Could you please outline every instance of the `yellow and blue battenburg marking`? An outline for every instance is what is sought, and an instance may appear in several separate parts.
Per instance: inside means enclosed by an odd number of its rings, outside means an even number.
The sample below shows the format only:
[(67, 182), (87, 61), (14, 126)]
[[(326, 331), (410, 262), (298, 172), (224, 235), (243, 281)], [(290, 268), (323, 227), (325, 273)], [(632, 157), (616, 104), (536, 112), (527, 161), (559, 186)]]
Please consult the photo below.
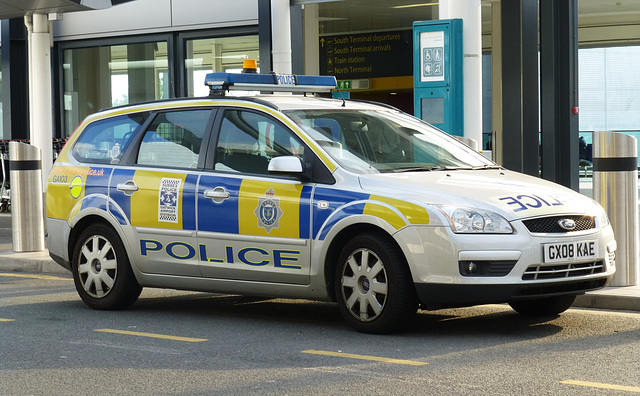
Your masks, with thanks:
[[(305, 186), (300, 184), (187, 173), (175, 173), (114, 167), (58, 167), (51, 173), (47, 203), (48, 216), (61, 219), (72, 218), (82, 210), (92, 208), (111, 213), (120, 224), (132, 226), (274, 237), (324, 240), (333, 227), (348, 216), (367, 215), (383, 219), (396, 229), (412, 224), (429, 224), (429, 217), (426, 208), (400, 200), (328, 187)], [(141, 250), (163, 250), (172, 257), (185, 259), (174, 249), (183, 245), (182, 256), (208, 256), (202, 247), (187, 247), (178, 242), (174, 245), (158, 247), (145, 239), (149, 245), (141, 246)], [(278, 254), (253, 249), (235, 253), (231, 256), (250, 265), (258, 265), (271, 260), (279, 262)], [(206, 198), (204, 192), (216, 188), (222, 188), (229, 193), (229, 197), (219, 202)], [(128, 182), (137, 185), (139, 189), (130, 195), (118, 190), (118, 186)], [(73, 193), (73, 181), (79, 178), (83, 180), (79, 197)], [(246, 256), (247, 252), (272, 258), (252, 260)]]
[[(311, 213), (310, 202), (312, 187), (296, 184), (276, 183), (264, 181), (204, 175), (200, 179), (198, 197), (198, 230), (203, 231), (247, 235), (254, 235), (309, 239)], [(220, 186), (229, 192), (229, 198), (219, 203), (215, 203), (210, 199), (204, 197), (204, 191), (213, 189)]]
[(429, 216), (425, 207), (399, 200), (356, 192), (319, 187), (315, 190), (314, 199), (313, 238), (324, 240), (331, 229), (342, 220), (348, 217), (356, 215), (369, 215), (383, 219), (397, 230), (409, 224), (429, 224)]
[[(141, 170), (123, 169), (116, 169), (113, 173), (110, 186), (110, 195), (112, 202), (108, 209), (118, 220), (123, 225), (129, 222), (134, 226), (171, 229), (196, 230), (196, 206), (195, 191), (198, 178), (198, 174), (176, 173), (171, 173)], [(138, 187), (138, 191), (130, 195), (125, 194), (117, 190), (117, 185), (133, 181)], [(169, 191), (171, 186), (177, 187), (176, 191)], [(175, 218), (169, 219), (170, 214), (175, 214)], [(171, 208), (176, 208), (172, 213)]]
[(94, 207), (106, 211), (109, 179), (113, 170), (112, 166), (110, 167), (56, 166), (49, 175), (49, 183), (47, 187), (47, 197), (46, 204), (48, 217), (62, 219), (66, 219), (72, 212)]

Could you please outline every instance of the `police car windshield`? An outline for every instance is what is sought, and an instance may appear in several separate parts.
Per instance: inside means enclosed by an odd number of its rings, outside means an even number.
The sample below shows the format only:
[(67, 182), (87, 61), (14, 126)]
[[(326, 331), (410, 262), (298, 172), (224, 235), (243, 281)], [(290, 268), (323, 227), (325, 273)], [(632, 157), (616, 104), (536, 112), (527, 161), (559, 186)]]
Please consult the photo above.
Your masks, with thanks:
[(415, 172), (460, 169), (484, 169), (495, 164), (450, 136), (423, 122), (398, 111), (348, 110), (319, 110), (293, 110), (284, 112), (304, 130), (336, 161), (344, 168), (359, 173)]

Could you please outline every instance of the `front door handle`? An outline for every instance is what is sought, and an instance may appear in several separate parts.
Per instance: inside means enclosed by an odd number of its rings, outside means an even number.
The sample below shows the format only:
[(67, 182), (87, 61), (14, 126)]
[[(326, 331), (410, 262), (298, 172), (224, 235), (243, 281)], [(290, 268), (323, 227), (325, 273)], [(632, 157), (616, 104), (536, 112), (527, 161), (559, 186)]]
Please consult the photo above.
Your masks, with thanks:
[(128, 181), (123, 183), (121, 183), (117, 184), (116, 189), (119, 191), (124, 193), (125, 195), (130, 196), (135, 192), (139, 190), (139, 186), (135, 184), (135, 182), (131, 180)]
[(205, 190), (203, 194), (205, 198), (207, 198), (212, 199), (214, 203), (222, 203), (222, 202), (230, 197), (230, 193), (223, 187), (219, 186), (211, 190)]

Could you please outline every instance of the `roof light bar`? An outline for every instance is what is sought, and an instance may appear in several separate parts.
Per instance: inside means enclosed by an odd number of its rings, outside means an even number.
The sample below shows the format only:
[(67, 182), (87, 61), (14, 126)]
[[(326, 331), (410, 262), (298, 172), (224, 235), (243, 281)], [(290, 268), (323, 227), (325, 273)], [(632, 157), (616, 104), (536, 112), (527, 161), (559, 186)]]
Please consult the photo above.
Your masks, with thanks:
[(295, 75), (280, 74), (234, 73), (208, 73), (205, 78), (205, 85), (210, 87), (210, 95), (224, 95), (226, 91), (233, 90), (275, 92), (316, 93), (330, 93), (337, 85), (335, 76), (317, 76)]

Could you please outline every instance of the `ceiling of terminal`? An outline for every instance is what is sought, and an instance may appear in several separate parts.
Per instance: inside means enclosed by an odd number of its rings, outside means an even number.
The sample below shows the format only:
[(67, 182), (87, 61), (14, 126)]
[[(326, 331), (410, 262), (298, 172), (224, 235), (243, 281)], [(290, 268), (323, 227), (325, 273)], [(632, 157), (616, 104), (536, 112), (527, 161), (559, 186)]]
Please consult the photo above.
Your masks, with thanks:
[[(438, 11), (438, 0), (347, 0), (325, 2), (319, 3), (320, 34), (338, 34), (382, 30), (407, 29), (412, 26), (413, 21), (437, 19)], [(640, 0), (578, 0), (579, 26), (629, 24), (640, 25)], [(482, 12), (483, 32), (491, 31), (491, 4), (500, 0), (482, 0)]]
[(45, 14), (52, 13), (65, 13), (77, 11), (83, 11), (110, 7), (117, 4), (132, 0), (0, 0), (0, 19), (18, 18), (31, 13), (41, 13)]

